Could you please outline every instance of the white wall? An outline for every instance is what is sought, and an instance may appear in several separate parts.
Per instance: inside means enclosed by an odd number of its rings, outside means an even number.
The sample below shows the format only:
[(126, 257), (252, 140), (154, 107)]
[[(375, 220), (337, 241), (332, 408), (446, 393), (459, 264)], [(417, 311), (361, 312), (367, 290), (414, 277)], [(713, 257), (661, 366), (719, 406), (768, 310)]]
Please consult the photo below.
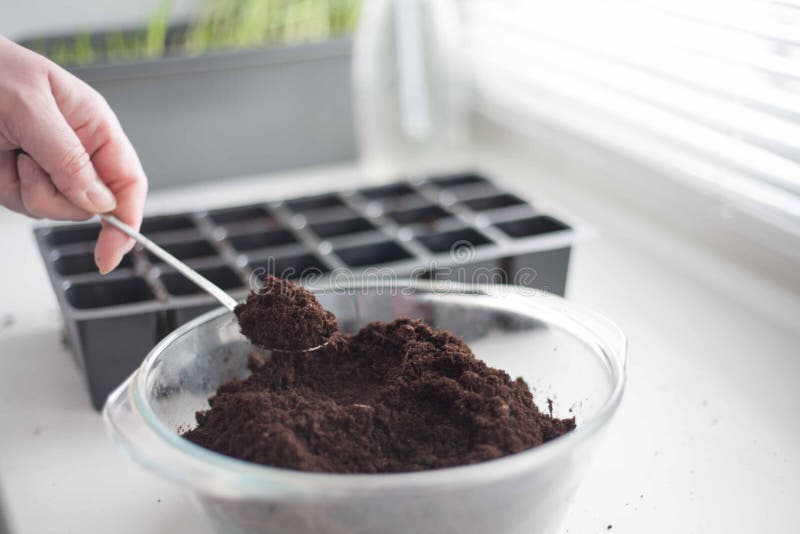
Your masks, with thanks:
[[(13, 39), (17, 39), (53, 33), (68, 33), (78, 30), (90, 30), (134, 25), (143, 21), (159, 6), (162, 0), (0, 0), (0, 34)], [(173, 18), (184, 18), (196, 5), (202, 5), (203, 0), (172, 0), (172, 10)]]

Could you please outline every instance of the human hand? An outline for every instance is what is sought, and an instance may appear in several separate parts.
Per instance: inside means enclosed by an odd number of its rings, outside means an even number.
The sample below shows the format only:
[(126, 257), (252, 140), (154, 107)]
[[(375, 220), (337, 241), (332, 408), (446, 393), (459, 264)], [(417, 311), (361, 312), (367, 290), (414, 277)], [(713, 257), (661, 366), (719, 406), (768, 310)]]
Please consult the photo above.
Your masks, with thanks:
[[(37, 218), (81, 221), (100, 213), (112, 212), (135, 229), (140, 227), (147, 186), (146, 178), (135, 151), (123, 131), (116, 117), (102, 96), (82, 81), (47, 59), (0, 36), (0, 203), (10, 209)], [(104, 223), (95, 247), (95, 261), (102, 274), (113, 270), (134, 245), (134, 241), (116, 229)]]

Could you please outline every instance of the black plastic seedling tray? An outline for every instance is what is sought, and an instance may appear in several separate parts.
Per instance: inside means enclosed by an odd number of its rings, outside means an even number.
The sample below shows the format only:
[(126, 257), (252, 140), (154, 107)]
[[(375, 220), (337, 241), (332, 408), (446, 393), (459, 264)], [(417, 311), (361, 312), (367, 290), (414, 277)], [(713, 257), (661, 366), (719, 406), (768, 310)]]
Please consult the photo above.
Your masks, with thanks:
[[(238, 298), (243, 298), (259, 277), (269, 273), (306, 282), (327, 277), (344, 281), (363, 275), (445, 279), (471, 283), (514, 283), (564, 295), (574, 229), (481, 175), (466, 173), (406, 180), (387, 185), (226, 208), (148, 217), (143, 221), (142, 232)], [(129, 375), (158, 340), (179, 325), (218, 305), (190, 282), (151, 255), (138, 248), (127, 255), (118, 269), (105, 277), (97, 274), (92, 252), (100, 225), (95, 223), (39, 227), (34, 231), (64, 318), (66, 338), (87, 381), (92, 404), (99, 410), (109, 392)]]

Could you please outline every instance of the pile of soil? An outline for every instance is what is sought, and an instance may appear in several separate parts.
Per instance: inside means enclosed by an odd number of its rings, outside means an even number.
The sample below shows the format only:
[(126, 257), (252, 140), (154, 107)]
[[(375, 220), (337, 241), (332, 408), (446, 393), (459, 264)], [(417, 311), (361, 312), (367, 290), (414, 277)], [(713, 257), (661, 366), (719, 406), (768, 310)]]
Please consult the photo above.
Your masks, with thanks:
[(373, 322), (351, 337), (336, 333), (324, 348), (312, 353), (273, 353), (268, 357), (252, 354), (249, 364), (252, 374), (244, 380), (236, 380), (221, 386), (210, 400), (211, 409), (196, 414), (198, 426), (183, 435), (198, 445), (236, 458), (267, 465), (305, 471), (344, 473), (382, 473), (415, 471), (476, 463), (525, 450), (553, 439), (575, 428), (574, 419), (557, 419), (537, 409), (527, 384), (477, 359), (466, 344), (450, 332), (434, 330), (419, 321), (402, 318), (389, 323)]
[(275, 350), (298, 351), (315, 348), (327, 342), (330, 337), (338, 328), (335, 316), (321, 306), (312, 293), (304, 288), (284, 279), (270, 275), (265, 278), (259, 291), (251, 293), (244, 303), (238, 305), (234, 311), (240, 324), (241, 332), (254, 344), (261, 347)]

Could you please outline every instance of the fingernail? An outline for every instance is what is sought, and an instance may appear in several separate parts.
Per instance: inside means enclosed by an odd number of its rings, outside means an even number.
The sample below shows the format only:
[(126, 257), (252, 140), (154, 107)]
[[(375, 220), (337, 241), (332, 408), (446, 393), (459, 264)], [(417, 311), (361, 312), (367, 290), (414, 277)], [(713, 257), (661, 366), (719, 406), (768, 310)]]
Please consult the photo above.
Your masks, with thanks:
[(86, 190), (87, 199), (95, 206), (97, 212), (102, 213), (113, 211), (116, 207), (116, 199), (109, 189), (99, 181), (93, 181)]
[(97, 265), (99, 273), (102, 275), (106, 275), (107, 274), (113, 270), (115, 266), (113, 266), (110, 268), (102, 268), (101, 265), (103, 262), (103, 258), (99, 257), (100, 256), (95, 256), (95, 264)]
[(101, 261), (97, 260), (95, 262), (98, 267), (98, 270), (99, 274), (104, 276), (104, 275), (108, 274), (111, 270), (112, 269), (104, 269), (99, 266)]

